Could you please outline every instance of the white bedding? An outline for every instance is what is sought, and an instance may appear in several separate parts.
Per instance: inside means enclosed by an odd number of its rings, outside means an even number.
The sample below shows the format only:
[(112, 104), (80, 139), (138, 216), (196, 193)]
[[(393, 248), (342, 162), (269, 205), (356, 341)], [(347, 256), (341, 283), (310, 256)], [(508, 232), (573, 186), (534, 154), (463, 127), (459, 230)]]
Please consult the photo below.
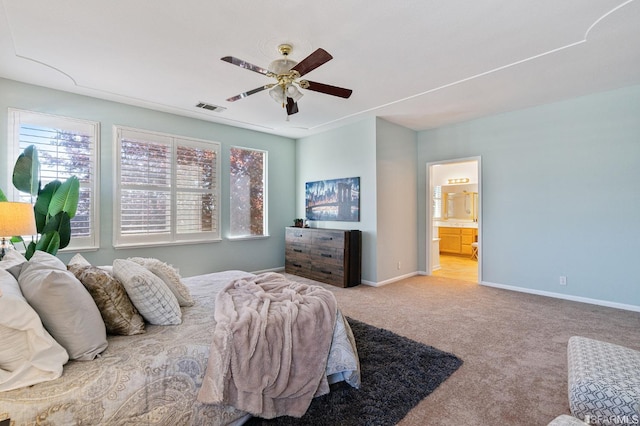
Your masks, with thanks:
[[(109, 346), (99, 359), (91, 361), (72, 361), (66, 364), (61, 378), (29, 387), (0, 393), (0, 420), (9, 417), (14, 425), (67, 425), (74, 424), (97, 425), (151, 424), (164, 425), (225, 425), (241, 421), (247, 414), (234, 408), (200, 404), (196, 398), (206, 367), (214, 326), (213, 313), (215, 294), (231, 280), (252, 275), (241, 271), (226, 271), (183, 279), (196, 302), (194, 306), (183, 308), (183, 323), (176, 326), (161, 326), (147, 325), (145, 334), (130, 336), (109, 336)], [(340, 315), (326, 372), (334, 378), (344, 379), (354, 386), (359, 387), (359, 367), (352, 335)]]

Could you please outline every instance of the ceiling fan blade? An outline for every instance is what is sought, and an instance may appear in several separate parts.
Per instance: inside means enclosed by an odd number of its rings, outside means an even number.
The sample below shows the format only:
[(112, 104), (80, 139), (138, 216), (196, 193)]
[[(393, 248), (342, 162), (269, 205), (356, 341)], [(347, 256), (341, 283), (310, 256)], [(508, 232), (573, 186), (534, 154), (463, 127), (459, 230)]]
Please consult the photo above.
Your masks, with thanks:
[(323, 49), (319, 48), (312, 53), (292, 68), (292, 70), (295, 70), (299, 72), (300, 76), (302, 76), (322, 65), (327, 62), (333, 58), (330, 54)]
[(287, 98), (287, 103), (286, 105), (287, 115), (292, 115), (299, 112), (297, 104), (292, 98), (288, 97)]
[(249, 96), (267, 89), (269, 89), (275, 85), (273, 84), (268, 84), (251, 90), (226, 99), (227, 101), (232, 102), (245, 98)]
[(311, 81), (307, 81), (309, 86), (306, 89), (327, 94), (344, 98), (348, 98), (352, 95), (352, 90), (320, 83), (315, 82)]
[(270, 75), (271, 73), (270, 71), (261, 67), (252, 64), (232, 56), (228, 56), (221, 58), (221, 60), (227, 62), (245, 69), (259, 73), (265, 75)]

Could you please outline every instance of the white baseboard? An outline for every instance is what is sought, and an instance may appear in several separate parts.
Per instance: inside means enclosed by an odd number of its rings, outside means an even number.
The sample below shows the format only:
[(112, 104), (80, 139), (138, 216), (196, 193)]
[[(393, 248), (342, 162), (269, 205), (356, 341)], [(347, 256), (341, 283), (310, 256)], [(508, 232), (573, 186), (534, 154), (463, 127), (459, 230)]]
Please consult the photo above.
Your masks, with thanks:
[(624, 304), (620, 303), (601, 300), (566, 294), (551, 292), (502, 284), (498, 284), (484, 281), (480, 283), (480, 285), (514, 291), (550, 297), (560, 299), (579, 302), (608, 307), (631, 311), (640, 312), (640, 306)]
[(255, 271), (249, 272), (256, 275), (258, 274), (270, 272), (284, 272), (285, 269), (284, 266), (282, 267), (278, 267), (274, 268)]
[(417, 272), (418, 271), (414, 272), (395, 277), (394, 277), (390, 279), (378, 282), (374, 282), (370, 281), (362, 280), (361, 283), (367, 285), (375, 287), (379, 287), (399, 281), (403, 279), (409, 278), (420, 274)]
[[(640, 312), (640, 306), (607, 301), (560, 293), (551, 292), (521, 287), (494, 283), (483, 281), (478, 284), (480, 285), (524, 293), (532, 294), (572, 301), (591, 304), (636, 312)], [(420, 275), (429, 276), (425, 271), (418, 271), (393, 278), (383, 281), (377, 282), (362, 280), (361, 283), (362, 284), (374, 287), (379, 287), (393, 283), (413, 276)], [(276, 268), (252, 272), (256, 274), (266, 272), (279, 272), (284, 270), (284, 267)]]

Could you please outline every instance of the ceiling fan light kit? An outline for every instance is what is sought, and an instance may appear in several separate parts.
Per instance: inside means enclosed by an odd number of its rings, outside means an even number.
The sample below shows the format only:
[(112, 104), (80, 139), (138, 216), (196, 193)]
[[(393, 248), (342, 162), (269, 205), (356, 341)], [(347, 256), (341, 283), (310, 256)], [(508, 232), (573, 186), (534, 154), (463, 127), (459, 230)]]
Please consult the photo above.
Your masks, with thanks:
[(277, 82), (265, 85), (226, 99), (231, 103), (261, 91), (269, 89), (270, 96), (287, 110), (287, 117), (298, 112), (297, 102), (304, 94), (297, 88), (306, 89), (339, 97), (346, 98), (350, 97), (352, 90), (299, 79), (304, 75), (332, 59), (331, 55), (320, 47), (300, 62), (295, 61), (288, 58), (293, 48), (290, 44), (281, 44), (278, 49), (284, 58), (273, 60), (267, 69), (249, 63), (231, 56), (220, 58), (224, 61), (248, 70), (262, 74), (268, 77), (275, 78)]

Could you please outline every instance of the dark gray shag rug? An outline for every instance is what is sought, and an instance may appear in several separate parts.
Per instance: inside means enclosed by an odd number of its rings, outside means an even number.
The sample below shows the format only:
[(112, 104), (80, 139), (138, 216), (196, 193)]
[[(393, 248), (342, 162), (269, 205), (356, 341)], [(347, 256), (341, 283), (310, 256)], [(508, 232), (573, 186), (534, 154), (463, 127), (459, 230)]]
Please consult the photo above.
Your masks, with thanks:
[(263, 425), (352, 425), (393, 425), (397, 423), (424, 398), (432, 392), (462, 365), (462, 361), (454, 355), (420, 343), (386, 330), (375, 327), (347, 317), (354, 335), (361, 364), (361, 389), (354, 389), (343, 382), (333, 385), (329, 394), (314, 399), (303, 418), (283, 417), (267, 420), (254, 417), (245, 424), (254, 426)]

